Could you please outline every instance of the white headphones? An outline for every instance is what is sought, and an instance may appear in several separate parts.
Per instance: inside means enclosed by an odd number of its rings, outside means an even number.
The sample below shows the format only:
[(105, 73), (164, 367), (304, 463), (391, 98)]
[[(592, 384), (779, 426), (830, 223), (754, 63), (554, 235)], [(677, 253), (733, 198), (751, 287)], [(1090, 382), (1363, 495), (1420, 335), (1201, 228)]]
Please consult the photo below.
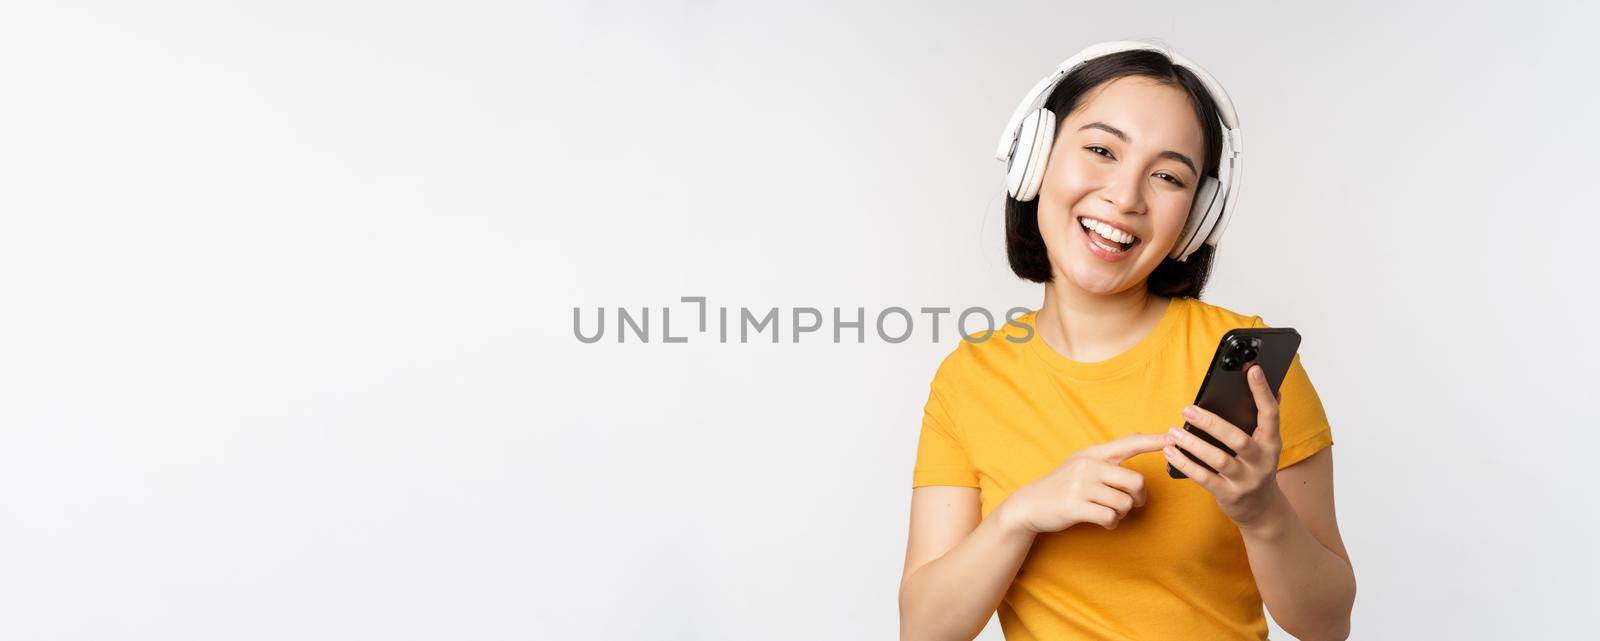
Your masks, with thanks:
[(1042, 80), (1029, 92), (1008, 122), (997, 149), (997, 159), (1007, 162), (1006, 184), (1009, 195), (1019, 201), (1032, 201), (1037, 195), (1056, 131), (1057, 115), (1041, 106), (1049, 97), (1052, 89), (1083, 63), (1105, 55), (1132, 50), (1148, 50), (1160, 52), (1198, 77), (1216, 104), (1222, 125), (1222, 161), (1218, 168), (1218, 178), (1202, 177), (1184, 229), (1169, 256), (1183, 262), (1204, 243), (1215, 247), (1227, 225), (1229, 215), (1236, 203), (1241, 161), (1241, 135), (1234, 107), (1220, 83), (1198, 65), (1163, 47), (1138, 41), (1114, 41), (1091, 45), (1060, 64), (1054, 72)]

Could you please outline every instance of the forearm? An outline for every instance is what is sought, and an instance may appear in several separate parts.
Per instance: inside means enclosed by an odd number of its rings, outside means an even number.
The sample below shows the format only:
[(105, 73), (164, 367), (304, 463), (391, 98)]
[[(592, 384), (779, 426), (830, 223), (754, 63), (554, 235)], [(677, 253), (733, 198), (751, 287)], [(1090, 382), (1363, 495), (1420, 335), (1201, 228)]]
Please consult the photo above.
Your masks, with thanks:
[(1304, 641), (1342, 640), (1348, 637), (1356, 586), (1352, 567), (1346, 560), (1322, 544), (1302, 522), (1285, 496), (1276, 491), (1272, 504), (1257, 521), (1240, 527), (1252, 571), (1264, 603), (1277, 623), (1287, 632)]
[(1033, 542), (1035, 534), (1013, 523), (1004, 502), (959, 543), (939, 558), (920, 567), (908, 577), (900, 592), (900, 627), (902, 641), (972, 640), (980, 633), (1003, 598)]

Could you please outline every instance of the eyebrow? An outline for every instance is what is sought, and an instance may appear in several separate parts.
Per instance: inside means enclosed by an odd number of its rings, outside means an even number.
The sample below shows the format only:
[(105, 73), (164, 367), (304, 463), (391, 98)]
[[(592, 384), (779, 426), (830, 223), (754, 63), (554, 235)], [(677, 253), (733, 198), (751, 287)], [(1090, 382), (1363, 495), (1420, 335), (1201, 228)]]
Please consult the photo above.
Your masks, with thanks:
[[(1103, 130), (1115, 136), (1124, 142), (1131, 142), (1130, 138), (1121, 130), (1102, 122), (1092, 122), (1079, 128), (1079, 132), (1086, 129), (1098, 129)], [(1171, 150), (1166, 150), (1159, 153), (1158, 157), (1170, 159), (1180, 162), (1187, 166), (1198, 177), (1199, 172), (1195, 164), (1187, 155)]]

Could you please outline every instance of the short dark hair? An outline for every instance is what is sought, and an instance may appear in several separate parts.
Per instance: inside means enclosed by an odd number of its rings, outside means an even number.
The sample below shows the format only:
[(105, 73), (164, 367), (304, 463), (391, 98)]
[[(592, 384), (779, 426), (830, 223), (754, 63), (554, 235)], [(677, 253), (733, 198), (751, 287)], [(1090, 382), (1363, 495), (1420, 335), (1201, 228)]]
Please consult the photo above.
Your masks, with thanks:
[[(1088, 91), (1116, 78), (1131, 76), (1148, 77), (1186, 91), (1202, 127), (1205, 150), (1202, 175), (1217, 178), (1222, 144), (1219, 110), (1204, 85), (1190, 70), (1175, 64), (1163, 53), (1151, 50), (1132, 50), (1098, 57), (1081, 65), (1056, 86), (1043, 105), (1057, 115), (1057, 137), (1067, 118)], [(1010, 264), (1017, 277), (1045, 284), (1052, 280), (1052, 272), (1045, 244), (1038, 228), (1037, 211), (1038, 198), (1021, 203), (1008, 195), (1006, 199), (1006, 245)], [(1182, 262), (1167, 257), (1151, 272), (1147, 284), (1150, 292), (1165, 296), (1198, 298), (1208, 279), (1214, 255), (1213, 246), (1203, 245)]]

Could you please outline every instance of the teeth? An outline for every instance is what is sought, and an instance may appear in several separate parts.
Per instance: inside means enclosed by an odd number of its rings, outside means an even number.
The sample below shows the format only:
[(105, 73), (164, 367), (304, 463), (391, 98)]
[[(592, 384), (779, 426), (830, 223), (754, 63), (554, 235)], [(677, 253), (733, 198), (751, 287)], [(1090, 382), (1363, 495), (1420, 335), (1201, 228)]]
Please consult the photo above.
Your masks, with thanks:
[(1136, 238), (1132, 235), (1121, 231), (1102, 222), (1086, 218), (1080, 218), (1080, 223), (1084, 228), (1094, 232), (1106, 239), (1120, 243), (1130, 243)]

